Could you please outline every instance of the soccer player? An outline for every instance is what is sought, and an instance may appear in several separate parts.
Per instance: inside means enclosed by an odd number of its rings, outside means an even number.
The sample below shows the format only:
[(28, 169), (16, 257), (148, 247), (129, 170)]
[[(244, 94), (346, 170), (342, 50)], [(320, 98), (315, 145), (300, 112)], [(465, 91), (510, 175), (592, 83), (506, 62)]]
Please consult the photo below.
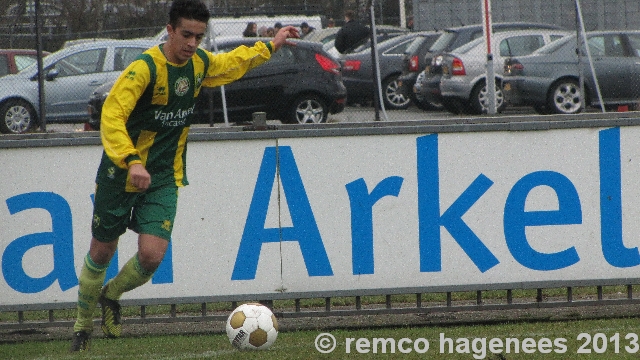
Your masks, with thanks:
[[(265, 62), (290, 38), (300, 38), (296, 28), (289, 26), (282, 28), (268, 44), (258, 41), (251, 47), (241, 46), (228, 53), (215, 55), (197, 47), (204, 36), (210, 15), (205, 4), (199, 0), (175, 0), (169, 10), (168, 41), (146, 51), (126, 68), (115, 83), (104, 103), (101, 120), (101, 135), (104, 151), (97, 173), (95, 199), (92, 221), (92, 239), (79, 278), (77, 313), (71, 351), (88, 350), (90, 337), (93, 330), (93, 314), (98, 301), (102, 308), (102, 329), (107, 337), (116, 338), (121, 335), (120, 310), (119, 300), (122, 294), (143, 285), (150, 279), (162, 260), (171, 238), (179, 188), (188, 184), (186, 173), (187, 136), (196, 98), (202, 86), (214, 87), (229, 83), (240, 78), (249, 70)], [(129, 228), (138, 233), (138, 251), (104, 287), (105, 272), (116, 250), (119, 238)]]

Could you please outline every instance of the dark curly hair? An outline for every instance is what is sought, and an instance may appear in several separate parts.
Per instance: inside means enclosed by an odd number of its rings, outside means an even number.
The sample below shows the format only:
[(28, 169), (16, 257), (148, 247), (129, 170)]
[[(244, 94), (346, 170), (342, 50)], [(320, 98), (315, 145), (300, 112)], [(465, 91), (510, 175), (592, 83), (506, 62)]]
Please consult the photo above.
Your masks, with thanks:
[(210, 17), (209, 11), (206, 5), (200, 0), (177, 0), (172, 3), (169, 13), (169, 23), (172, 27), (176, 28), (179, 24), (180, 19), (187, 19), (199, 21), (207, 23)]

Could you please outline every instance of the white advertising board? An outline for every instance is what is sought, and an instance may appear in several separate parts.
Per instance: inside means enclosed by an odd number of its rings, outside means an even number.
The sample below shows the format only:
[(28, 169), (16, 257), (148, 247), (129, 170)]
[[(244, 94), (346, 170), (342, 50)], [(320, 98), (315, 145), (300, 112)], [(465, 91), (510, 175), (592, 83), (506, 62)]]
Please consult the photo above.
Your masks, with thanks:
[[(640, 188), (637, 184), (640, 127), (586, 128), (540, 131), (471, 132), (434, 134), (315, 137), (229, 141), (192, 141), (188, 148), (188, 177), (191, 185), (181, 189), (172, 241), (167, 256), (151, 282), (124, 295), (123, 299), (147, 299), (181, 297), (294, 294), (352, 291), (453, 288), (466, 285), (493, 286), (539, 282), (562, 282), (637, 278), (640, 261), (638, 232)], [(2, 148), (0, 200), (0, 249), (2, 272), (0, 279), (0, 305), (75, 302), (77, 294), (77, 276), (89, 245), (93, 182), (101, 153), (100, 146)], [(136, 236), (130, 232), (124, 235), (108, 277), (136, 252)]]

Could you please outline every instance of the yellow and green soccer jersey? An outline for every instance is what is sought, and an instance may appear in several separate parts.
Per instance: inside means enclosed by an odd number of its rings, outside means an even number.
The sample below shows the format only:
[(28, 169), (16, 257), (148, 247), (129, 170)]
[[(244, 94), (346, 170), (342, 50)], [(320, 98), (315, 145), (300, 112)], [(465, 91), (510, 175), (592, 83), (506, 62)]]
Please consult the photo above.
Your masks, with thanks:
[(126, 68), (112, 87), (103, 106), (101, 118), (101, 136), (104, 149), (96, 180), (98, 184), (118, 187), (130, 192), (138, 191), (127, 178), (129, 165), (142, 163), (150, 174), (153, 187), (173, 184), (180, 187), (188, 184), (186, 173), (186, 140), (196, 100), (202, 86), (213, 87), (229, 83), (240, 78), (249, 70), (267, 61), (271, 55), (272, 44), (257, 43), (252, 47), (241, 46), (231, 52), (215, 55), (200, 48), (186, 64), (179, 65), (168, 62), (162, 51), (162, 44), (146, 51)]

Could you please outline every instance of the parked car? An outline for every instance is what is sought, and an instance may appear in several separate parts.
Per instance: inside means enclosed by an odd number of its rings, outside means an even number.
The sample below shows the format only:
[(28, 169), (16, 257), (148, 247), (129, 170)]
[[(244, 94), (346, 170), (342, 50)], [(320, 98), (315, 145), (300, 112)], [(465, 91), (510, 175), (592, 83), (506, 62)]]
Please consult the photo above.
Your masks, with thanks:
[(411, 97), (412, 102), (418, 107), (424, 110), (438, 110), (443, 107), (425, 101), (422, 96), (416, 96), (417, 92), (412, 91), (418, 76), (426, 68), (426, 55), (429, 49), (441, 34), (439, 31), (433, 31), (431, 32), (425, 32), (416, 37), (408, 47), (403, 58), (402, 74), (398, 78), (398, 83), (404, 94)]
[[(98, 86), (114, 80), (128, 64), (146, 49), (156, 44), (153, 40), (109, 40), (89, 42), (64, 48), (43, 58), (44, 100), (46, 119), (47, 123), (82, 123), (86, 121), (86, 100)], [(39, 100), (37, 66), (33, 64), (21, 72), (0, 78), (0, 133), (22, 133), (39, 124)]]
[[(422, 85), (423, 95), (430, 103), (437, 104), (441, 104), (442, 100), (439, 92), (440, 80), (442, 73), (442, 66), (443, 54), (451, 51), (475, 39), (483, 37), (483, 26), (479, 24), (465, 26), (445, 29), (438, 39), (433, 44), (425, 56), (425, 62), (427, 65), (425, 69), (425, 77)], [(562, 30), (562, 28), (556, 25), (541, 23), (515, 22), (508, 22), (504, 23), (496, 23), (492, 24), (493, 33), (497, 33), (507, 31), (511, 31), (533, 29), (543, 29)]]
[[(358, 52), (366, 48), (371, 48), (371, 43), (370, 36), (357, 43), (351, 49), (347, 49), (342, 55), (335, 47), (335, 34), (331, 40), (324, 42), (324, 49), (330, 53), (333, 57), (339, 58), (343, 55), (349, 53)], [(381, 25), (376, 27), (376, 31), (377, 35), (376, 42), (379, 43), (393, 37), (407, 34), (411, 31), (409, 29), (395, 26)]]
[[(402, 91), (397, 80), (402, 71), (403, 56), (415, 37), (419, 36), (420, 32), (412, 32), (407, 34), (393, 37), (378, 43), (378, 58), (380, 74), (380, 80), (383, 96), (383, 101), (386, 108), (391, 109), (404, 109), (410, 106), (411, 97)], [(367, 102), (373, 100), (374, 92), (373, 71), (370, 40), (347, 54), (343, 54), (340, 58), (342, 64), (344, 83), (347, 88), (348, 97), (350, 102)]]
[[(0, 77), (10, 74), (15, 74), (26, 68), (30, 65), (36, 63), (38, 54), (36, 50), (28, 49), (0, 49)], [(49, 52), (43, 51), (42, 53), (43, 57), (49, 54)]]
[[(604, 107), (611, 108), (627, 105), (636, 108), (640, 97), (640, 31), (599, 31), (587, 32), (587, 39), (597, 82), (592, 75), (591, 68), (585, 47), (581, 46), (579, 58), (576, 50), (577, 42), (575, 34), (552, 43), (527, 56), (509, 58), (505, 59), (504, 76), (504, 91), (506, 99), (510, 104), (533, 106), (538, 113), (574, 114), (580, 112), (584, 106), (601, 106), (598, 94), (598, 83)], [(580, 85), (581, 74), (583, 75), (585, 91), (583, 92)]]
[[(244, 122), (251, 121), (253, 112), (267, 112), (267, 119), (277, 119), (285, 123), (317, 123), (326, 122), (328, 115), (343, 111), (346, 103), (347, 92), (342, 80), (340, 64), (322, 49), (322, 43), (292, 40), (290, 45), (285, 45), (276, 52), (269, 61), (247, 72), (241, 79), (224, 86), (226, 103), (229, 120), (235, 122)], [(194, 110), (193, 123), (224, 122), (221, 87), (202, 89)], [(102, 105), (113, 83), (98, 88), (89, 99), (89, 125), (95, 129), (99, 129), (101, 111)], [(268, 41), (270, 39), (233, 37), (217, 39), (217, 48), (219, 52), (227, 52), (241, 45), (252, 45), (258, 40)]]
[[(488, 109), (488, 93), (486, 77), (487, 66), (486, 45), (484, 38), (478, 38), (450, 52), (443, 54), (441, 63), (442, 73), (440, 84), (440, 92), (443, 106), (449, 111), (457, 114), (461, 112), (475, 114), (485, 113)], [(506, 105), (504, 101), (501, 83), (505, 57), (527, 55), (541, 47), (565, 36), (569, 35), (569, 31), (536, 29), (497, 33), (493, 35), (492, 44), (493, 65), (495, 76), (496, 108), (498, 112), (502, 111)]]

